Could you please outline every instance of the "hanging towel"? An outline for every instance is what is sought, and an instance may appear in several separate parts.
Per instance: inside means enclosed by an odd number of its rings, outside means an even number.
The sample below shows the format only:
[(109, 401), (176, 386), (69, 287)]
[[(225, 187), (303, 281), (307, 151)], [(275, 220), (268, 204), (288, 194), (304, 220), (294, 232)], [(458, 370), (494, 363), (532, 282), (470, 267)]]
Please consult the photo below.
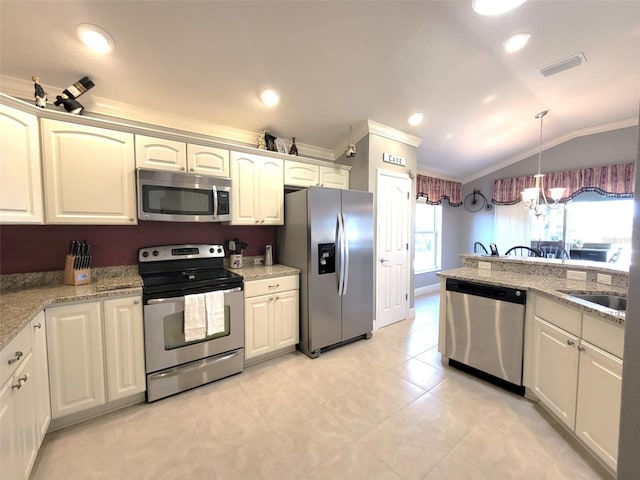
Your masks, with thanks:
[(202, 339), (206, 336), (206, 318), (205, 295), (202, 294), (185, 295), (184, 324), (184, 334), (186, 342)]
[(224, 293), (221, 291), (215, 291), (213, 292), (208, 292), (204, 294), (205, 298), (207, 322), (206, 330), (208, 336), (215, 334), (225, 332)]

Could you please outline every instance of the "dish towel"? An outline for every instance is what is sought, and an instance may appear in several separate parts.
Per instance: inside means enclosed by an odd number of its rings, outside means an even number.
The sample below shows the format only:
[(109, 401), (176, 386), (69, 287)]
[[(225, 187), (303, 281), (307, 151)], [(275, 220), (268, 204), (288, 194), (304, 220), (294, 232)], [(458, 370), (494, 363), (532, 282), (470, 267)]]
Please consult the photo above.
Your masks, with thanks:
[(215, 291), (213, 292), (208, 292), (204, 294), (206, 307), (206, 314), (207, 320), (206, 331), (208, 336), (215, 334), (225, 332), (224, 296), (224, 292), (220, 291)]
[(184, 334), (186, 342), (202, 339), (206, 336), (206, 318), (205, 295), (202, 294), (185, 295), (184, 324)]

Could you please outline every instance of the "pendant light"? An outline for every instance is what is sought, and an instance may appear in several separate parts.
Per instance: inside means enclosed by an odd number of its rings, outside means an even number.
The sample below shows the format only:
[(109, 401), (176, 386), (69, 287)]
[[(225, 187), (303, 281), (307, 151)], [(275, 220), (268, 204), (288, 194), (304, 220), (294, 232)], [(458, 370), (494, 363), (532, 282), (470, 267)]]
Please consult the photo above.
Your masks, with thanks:
[(541, 167), (543, 122), (544, 116), (548, 115), (548, 110), (544, 110), (535, 115), (535, 119), (540, 119), (540, 133), (538, 159), (538, 170), (536, 175), (534, 175), (535, 185), (536, 186), (524, 189), (521, 193), (522, 199), (524, 203), (524, 208), (532, 214), (538, 216), (543, 214), (542, 210), (537, 207), (541, 206), (540, 198), (541, 196), (545, 206), (557, 207), (558, 203), (564, 192), (565, 188), (554, 188), (550, 189), (551, 199), (555, 202), (551, 205), (548, 204), (543, 183), (544, 174), (541, 173)]

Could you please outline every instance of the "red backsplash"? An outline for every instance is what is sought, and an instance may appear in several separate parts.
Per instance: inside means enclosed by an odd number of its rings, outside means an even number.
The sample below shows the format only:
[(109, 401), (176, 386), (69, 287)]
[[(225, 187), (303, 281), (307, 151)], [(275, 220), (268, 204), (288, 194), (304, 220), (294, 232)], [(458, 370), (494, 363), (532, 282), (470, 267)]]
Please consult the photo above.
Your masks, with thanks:
[(276, 227), (231, 226), (215, 223), (184, 223), (142, 221), (136, 226), (12, 225), (1, 225), (0, 230), (0, 274), (63, 270), (70, 239), (85, 240), (90, 245), (93, 258), (92, 267), (99, 267), (125, 265), (136, 265), (138, 249), (145, 246), (196, 243), (221, 243), (226, 240), (236, 238), (247, 243), (248, 247), (243, 253), (251, 256), (264, 254), (265, 244), (275, 244), (276, 234)]

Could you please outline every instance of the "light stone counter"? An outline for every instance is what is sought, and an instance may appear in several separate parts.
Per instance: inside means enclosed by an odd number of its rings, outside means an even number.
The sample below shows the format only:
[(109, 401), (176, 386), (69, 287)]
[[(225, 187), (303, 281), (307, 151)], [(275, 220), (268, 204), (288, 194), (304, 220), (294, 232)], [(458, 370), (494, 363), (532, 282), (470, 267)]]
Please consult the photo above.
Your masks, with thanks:
[(604, 320), (623, 326), (625, 321), (625, 312), (611, 309), (578, 299), (562, 292), (569, 291), (584, 293), (599, 293), (620, 295), (626, 297), (627, 287), (606, 285), (592, 281), (571, 280), (563, 276), (555, 274), (544, 274), (544, 271), (537, 270), (535, 274), (525, 274), (522, 268), (517, 271), (503, 271), (496, 269), (487, 270), (471, 267), (462, 267), (455, 269), (443, 271), (438, 274), (444, 279), (449, 278), (489, 284), (499, 286), (522, 289), (546, 296), (556, 301), (581, 310), (591, 313)]
[(301, 271), (296, 268), (278, 264), (270, 266), (258, 265), (243, 266), (242, 268), (226, 268), (230, 271), (243, 276), (245, 281), (249, 281), (293, 275), (298, 275)]

